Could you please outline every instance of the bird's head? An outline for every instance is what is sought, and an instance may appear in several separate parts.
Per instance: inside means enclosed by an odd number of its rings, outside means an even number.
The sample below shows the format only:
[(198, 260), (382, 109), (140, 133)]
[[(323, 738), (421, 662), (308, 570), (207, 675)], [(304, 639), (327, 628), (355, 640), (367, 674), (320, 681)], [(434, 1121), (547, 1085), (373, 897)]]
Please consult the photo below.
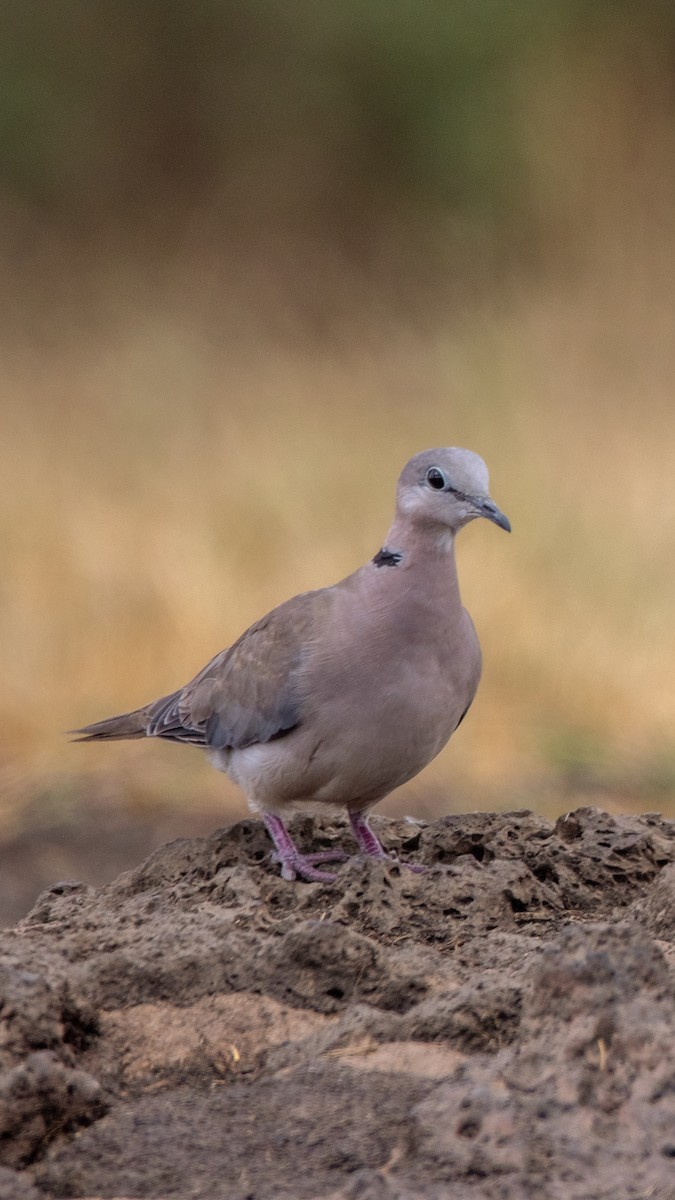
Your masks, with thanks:
[(440, 527), (454, 533), (475, 518), (484, 517), (510, 533), (511, 527), (509, 520), (489, 497), (489, 479), (486, 465), (480, 456), (468, 450), (454, 447), (446, 447), (421, 452), (408, 462), (400, 475), (397, 491), (397, 510), (400, 515), (417, 523)]

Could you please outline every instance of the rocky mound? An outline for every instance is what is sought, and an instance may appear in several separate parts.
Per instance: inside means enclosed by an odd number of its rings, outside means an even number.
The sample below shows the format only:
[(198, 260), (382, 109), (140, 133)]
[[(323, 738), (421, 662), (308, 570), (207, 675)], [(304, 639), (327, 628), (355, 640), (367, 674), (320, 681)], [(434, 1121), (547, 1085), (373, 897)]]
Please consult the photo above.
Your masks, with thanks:
[[(211, 1200), (302, 1200), (309, 1197), (456, 1200), (675, 1198), (675, 824), (654, 816), (615, 818), (584, 808), (552, 824), (528, 812), (447, 817), (428, 826), (374, 819), (387, 846), (429, 868), (416, 875), (394, 863), (354, 860), (341, 867), (335, 885), (283, 882), (269, 863), (269, 844), (259, 822), (246, 821), (204, 839), (174, 842), (100, 892), (78, 883), (62, 883), (42, 895), (27, 919), (0, 939), (0, 1197), (172, 1197)], [(298, 818), (292, 832), (314, 849), (351, 844), (343, 827)]]

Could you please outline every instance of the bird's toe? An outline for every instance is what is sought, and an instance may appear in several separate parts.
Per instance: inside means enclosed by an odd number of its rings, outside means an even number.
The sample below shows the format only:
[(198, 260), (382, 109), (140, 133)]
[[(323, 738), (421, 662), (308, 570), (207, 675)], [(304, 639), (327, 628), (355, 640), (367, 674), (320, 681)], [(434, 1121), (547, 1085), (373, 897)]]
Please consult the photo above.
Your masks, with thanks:
[(304, 861), (314, 865), (326, 862), (346, 862), (351, 856), (345, 852), (336, 849), (316, 852), (311, 853), (303, 856)]
[(333, 872), (322, 871), (315, 866), (313, 861), (314, 857), (312, 854), (308, 856), (299, 856), (293, 863), (293, 878), (298, 877), (308, 882), (334, 883), (337, 877)]
[(327, 852), (305, 855), (297, 854), (287, 858), (283, 858), (276, 852), (271, 857), (272, 861), (281, 864), (281, 878), (290, 882), (302, 879), (308, 882), (318, 882), (331, 883), (336, 880), (336, 876), (333, 872), (321, 871), (315, 864), (328, 861), (345, 861), (349, 856), (338, 851), (327, 851)]
[(398, 865), (404, 867), (405, 869), (417, 874), (421, 874), (426, 872), (428, 868), (422, 864), (412, 863), (396, 858), (392, 861), (398, 862)]

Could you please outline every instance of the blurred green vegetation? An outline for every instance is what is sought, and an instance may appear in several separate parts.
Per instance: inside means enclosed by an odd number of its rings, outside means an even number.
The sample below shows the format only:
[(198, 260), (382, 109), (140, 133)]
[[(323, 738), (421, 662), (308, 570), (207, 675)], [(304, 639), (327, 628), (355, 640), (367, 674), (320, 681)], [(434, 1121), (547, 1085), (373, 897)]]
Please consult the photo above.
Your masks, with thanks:
[[(412, 209), (446, 209), (476, 228), (492, 230), (507, 247), (531, 237), (543, 213), (536, 194), (541, 167), (526, 140), (531, 105), (546, 103), (544, 94), (577, 87), (578, 77), (598, 64), (633, 83), (647, 102), (650, 84), (666, 82), (663, 99), (673, 101), (670, 82), (675, 41), (675, 10), (669, 0), (557, 0), (545, 5), (536, 0), (453, 0), (416, 5), (407, 0), (353, 0), (327, 5), (300, 0), (271, 5), (263, 0), (196, 0), (190, 6), (175, 0), (62, 1), (47, 5), (38, 0), (7, 0), (0, 15), (0, 169), (4, 200), (30, 215), (80, 235), (110, 224), (124, 231), (138, 221), (146, 231), (176, 227), (189, 209), (208, 198), (228, 221), (316, 222), (325, 238), (361, 245), (365, 230)], [(539, 234), (552, 232), (545, 220)]]
[(0, 9), (0, 345), (4, 368), (0, 428), (2, 578), (0, 582), (2, 824), (38, 793), (62, 804), (78, 771), (102, 794), (134, 796), (139, 805), (226, 794), (223, 781), (164, 747), (118, 747), (111, 753), (68, 748), (59, 732), (178, 686), (261, 612), (294, 591), (329, 583), (374, 551), (389, 518), (396, 474), (411, 453), (433, 443), (468, 444), (486, 456), (496, 497), (514, 521), (514, 537), (500, 547), (473, 529), (460, 548), (463, 587), (485, 648), (485, 677), (472, 719), (409, 804), (419, 812), (453, 804), (531, 803), (554, 810), (586, 795), (617, 806), (673, 803), (675, 508), (673, 489), (675, 338), (675, 7), (670, 0), (530, 0), (409, 3), (347, 0), (342, 4), (132, 0), (8, 0)]

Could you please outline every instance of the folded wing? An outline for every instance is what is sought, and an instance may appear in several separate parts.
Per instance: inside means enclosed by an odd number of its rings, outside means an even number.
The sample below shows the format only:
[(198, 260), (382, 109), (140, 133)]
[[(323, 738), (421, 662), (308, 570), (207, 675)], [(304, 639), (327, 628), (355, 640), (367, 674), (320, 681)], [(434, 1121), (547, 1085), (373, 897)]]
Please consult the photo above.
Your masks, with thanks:
[(300, 723), (303, 700), (299, 672), (307, 647), (311, 644), (317, 609), (326, 603), (326, 591), (301, 594), (281, 605), (248, 629), (233, 646), (219, 654), (185, 687), (129, 714), (96, 723), (77, 731), (86, 740), (150, 736), (217, 749), (237, 749), (287, 734)]

